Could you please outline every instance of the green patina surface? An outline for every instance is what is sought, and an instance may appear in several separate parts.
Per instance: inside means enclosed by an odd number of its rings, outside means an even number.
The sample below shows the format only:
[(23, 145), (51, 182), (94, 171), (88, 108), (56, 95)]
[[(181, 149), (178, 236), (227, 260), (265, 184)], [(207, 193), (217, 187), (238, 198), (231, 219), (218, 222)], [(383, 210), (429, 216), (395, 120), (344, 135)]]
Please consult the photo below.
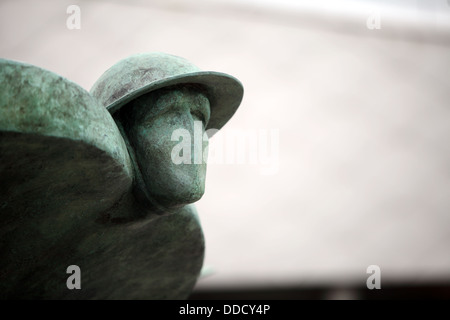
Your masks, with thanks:
[[(195, 284), (203, 262), (204, 242), (202, 231), (193, 203), (204, 194), (206, 163), (175, 165), (171, 160), (171, 151), (178, 141), (171, 141), (172, 132), (181, 127), (194, 134), (194, 121), (203, 121), (202, 132), (212, 124), (222, 126), (234, 113), (242, 98), (242, 85), (229, 75), (199, 71), (183, 59), (163, 54), (146, 54), (121, 61), (105, 73), (93, 87), (92, 95), (73, 83), (53, 73), (31, 65), (0, 59), (0, 220), (0, 298), (126, 299), (173, 299), (186, 298)], [(81, 290), (69, 290), (66, 286), (66, 267), (77, 264), (81, 270)]]

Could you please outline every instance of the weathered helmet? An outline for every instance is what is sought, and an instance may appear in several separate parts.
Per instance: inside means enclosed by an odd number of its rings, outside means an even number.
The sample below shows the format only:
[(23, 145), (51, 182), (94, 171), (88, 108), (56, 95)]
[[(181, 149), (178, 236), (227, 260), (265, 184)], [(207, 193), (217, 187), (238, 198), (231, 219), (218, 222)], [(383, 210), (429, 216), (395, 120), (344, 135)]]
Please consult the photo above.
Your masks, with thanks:
[(190, 62), (183, 58), (163, 53), (144, 53), (131, 56), (120, 61), (109, 69), (96, 81), (91, 90), (91, 94), (99, 100), (108, 110), (112, 114), (132, 100), (149, 92), (172, 85), (183, 84), (200, 84), (206, 89), (206, 93), (210, 103), (211, 113), (210, 119), (206, 129), (220, 129), (233, 115), (239, 106), (243, 96), (243, 87), (239, 80), (227, 74), (209, 71), (202, 71)]

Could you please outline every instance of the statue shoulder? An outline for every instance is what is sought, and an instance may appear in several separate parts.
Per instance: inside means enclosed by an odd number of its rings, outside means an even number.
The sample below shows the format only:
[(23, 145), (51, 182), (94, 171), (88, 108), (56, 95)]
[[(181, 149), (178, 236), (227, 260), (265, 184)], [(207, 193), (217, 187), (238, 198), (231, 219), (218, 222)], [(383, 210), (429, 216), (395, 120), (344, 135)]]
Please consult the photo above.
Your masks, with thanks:
[[(0, 58), (0, 176), (8, 189), (1, 196), (10, 212), (23, 201), (20, 197), (27, 193), (26, 206), (38, 211), (45, 201), (61, 199), (61, 206), (73, 205), (78, 206), (81, 201), (86, 201), (86, 208), (108, 207), (122, 194), (130, 188), (132, 180), (132, 169), (127, 151), (121, 135), (108, 111), (93, 97), (85, 90), (76, 84), (50, 71), (32, 65)], [(94, 201), (98, 204), (89, 207)]]

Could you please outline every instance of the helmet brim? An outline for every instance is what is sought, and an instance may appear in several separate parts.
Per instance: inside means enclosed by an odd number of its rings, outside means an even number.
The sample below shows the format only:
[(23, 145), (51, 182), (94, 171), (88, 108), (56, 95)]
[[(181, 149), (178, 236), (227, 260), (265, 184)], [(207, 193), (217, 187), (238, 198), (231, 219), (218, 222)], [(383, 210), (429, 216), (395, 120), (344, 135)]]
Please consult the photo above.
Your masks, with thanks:
[(241, 103), (243, 96), (243, 87), (240, 81), (230, 75), (224, 73), (208, 71), (199, 71), (170, 77), (155, 81), (141, 87), (123, 96), (106, 106), (108, 111), (113, 114), (131, 101), (147, 93), (166, 87), (179, 84), (197, 84), (201, 85), (206, 89), (206, 93), (210, 103), (211, 112), (210, 119), (205, 129), (221, 129), (235, 113)]

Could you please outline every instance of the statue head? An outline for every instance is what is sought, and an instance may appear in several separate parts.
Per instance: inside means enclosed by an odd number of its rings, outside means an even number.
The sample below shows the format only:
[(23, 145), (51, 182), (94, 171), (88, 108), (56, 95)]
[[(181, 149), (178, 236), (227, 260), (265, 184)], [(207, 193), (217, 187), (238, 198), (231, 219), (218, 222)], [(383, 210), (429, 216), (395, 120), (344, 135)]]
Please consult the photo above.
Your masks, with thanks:
[[(208, 98), (201, 88), (196, 88), (192, 86), (183, 86), (157, 90), (144, 95), (132, 101), (126, 109), (122, 109), (120, 119), (132, 150), (145, 186), (154, 201), (165, 207), (172, 207), (194, 202), (200, 199), (204, 192), (206, 172), (206, 164), (203, 160), (203, 152), (208, 144), (208, 140), (205, 129), (210, 116), (210, 106)], [(180, 163), (174, 156), (179, 157), (180, 153), (188, 153), (182, 156), (187, 160)], [(185, 134), (181, 137), (177, 135), (177, 131)], [(200, 148), (194, 148), (195, 143), (200, 144)], [(180, 151), (179, 144), (184, 147)]]
[[(121, 61), (105, 72), (92, 88), (91, 93), (103, 103), (113, 116), (124, 138), (135, 169), (135, 192), (138, 199), (142, 199), (159, 208), (168, 209), (195, 202), (201, 198), (205, 189), (206, 163), (204, 157), (204, 150), (208, 145), (208, 139), (230, 119), (242, 101), (243, 91), (241, 83), (233, 77), (223, 73), (202, 71), (183, 58), (161, 53), (150, 53), (135, 55)], [(176, 160), (181, 154), (185, 161), (180, 162)]]

